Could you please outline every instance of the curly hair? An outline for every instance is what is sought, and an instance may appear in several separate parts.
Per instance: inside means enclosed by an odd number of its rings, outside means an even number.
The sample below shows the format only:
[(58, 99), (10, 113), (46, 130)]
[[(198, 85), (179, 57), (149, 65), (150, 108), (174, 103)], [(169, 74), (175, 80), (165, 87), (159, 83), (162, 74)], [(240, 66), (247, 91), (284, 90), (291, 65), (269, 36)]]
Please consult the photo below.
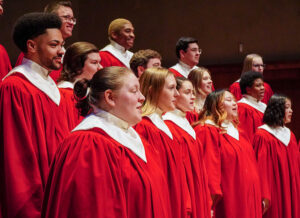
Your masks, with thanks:
[(241, 93), (243, 94), (247, 94), (247, 92), (246, 88), (251, 88), (253, 85), (255, 80), (260, 78), (261, 79), (263, 80), (263, 75), (261, 73), (253, 71), (247, 71), (249, 72), (245, 72), (241, 77), (239, 84), (241, 89)]
[(269, 99), (268, 104), (263, 117), (263, 122), (265, 123), (271, 127), (275, 127), (282, 126), (284, 125), (285, 109), (285, 104), (287, 100), (291, 100), (286, 96), (277, 94), (275, 94)]
[(51, 28), (60, 29), (62, 24), (61, 20), (60, 19), (57, 15), (49, 13), (49, 14), (45, 13), (33, 12), (34, 13), (29, 13), (22, 16), (17, 20), (13, 29), (13, 33), (12, 34), (14, 42), (16, 45), (22, 52), (27, 53), (27, 42), (29, 39), (33, 39), (47, 32), (46, 31), (46, 30)]

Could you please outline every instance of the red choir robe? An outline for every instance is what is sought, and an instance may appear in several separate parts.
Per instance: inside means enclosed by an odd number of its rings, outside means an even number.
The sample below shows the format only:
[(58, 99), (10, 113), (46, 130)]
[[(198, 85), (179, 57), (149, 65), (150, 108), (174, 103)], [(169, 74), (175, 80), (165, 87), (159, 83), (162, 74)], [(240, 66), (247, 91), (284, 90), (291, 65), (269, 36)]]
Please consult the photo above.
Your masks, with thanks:
[[(58, 79), (60, 76), (62, 70), (62, 66), (61, 65), (60, 69), (51, 71), (50, 74), (51, 78), (55, 81), (56, 84), (58, 80)], [(24, 57), (24, 53), (22, 52), (21, 51), (20, 55), (19, 55), (15, 65), (15, 67), (21, 65)]]
[(207, 169), (209, 186), (211, 194), (216, 196), (214, 207), (214, 218), (262, 218), (262, 203), (259, 177), (256, 160), (252, 146), (247, 138), (242, 131), (238, 131), (232, 124), (227, 126), (226, 131), (215, 126), (215, 124), (209, 120), (203, 125), (199, 125), (195, 127), (195, 132), (200, 139), (204, 147), (204, 158)]
[(296, 218), (300, 217), (300, 174), (298, 158), (299, 158), (299, 152), (296, 139), (293, 133), (287, 127), (272, 128), (265, 124), (258, 129), (253, 139), (253, 143), (258, 163), (262, 187), (262, 191), (264, 198), (270, 199), (270, 206), (263, 218)]
[(191, 207), (190, 194), (187, 187), (184, 168), (182, 163), (183, 163), (181, 147), (177, 144), (172, 135), (170, 131), (158, 113), (153, 113), (153, 114), (143, 117), (142, 121), (135, 126), (136, 131), (150, 143), (154, 148), (158, 154), (157, 159), (161, 160), (160, 164), (167, 179), (168, 187), (169, 194), (172, 213), (172, 218), (183, 218), (189, 216), (191, 211)]
[(190, 124), (192, 125), (193, 123), (198, 121), (199, 115), (194, 109), (193, 111), (189, 111), (186, 113), (186, 117)]
[(69, 132), (67, 121), (65, 117), (66, 111), (66, 106), (64, 100), (54, 82), (49, 76), (47, 76), (48, 71), (34, 62), (24, 58), (23, 64), (13, 69), (2, 82), (0, 86), (0, 109), (1, 131), (0, 142), (1, 150), (0, 155), (1, 199), (0, 203), (2, 210), (2, 216), (11, 218), (16, 217), (24, 217), (36, 218), (40, 217), (43, 195), (49, 171), (50, 164), (54, 156), (58, 145)]
[[(239, 84), (239, 80), (230, 85), (229, 90), (235, 97), (237, 101), (241, 99), (243, 97), (241, 93), (240, 85)], [(268, 102), (272, 95), (274, 94), (272, 89), (270, 85), (268, 83), (264, 82), (264, 86), (265, 90), (264, 97), (262, 100), (263, 103), (268, 104)]]
[(112, 43), (108, 45), (101, 49), (99, 53), (101, 58), (101, 62), (100, 62), (103, 67), (118, 66), (122, 67), (126, 67), (130, 69), (130, 65), (129, 62), (133, 55), (133, 53), (125, 49), (124, 47), (113, 41), (110, 42)]
[(106, 112), (100, 110), (84, 119), (63, 142), (54, 159), (49, 176), (44, 199), (42, 217), (51, 218), (97, 218), (101, 217), (120, 218), (171, 218), (166, 181), (162, 171), (156, 161), (157, 155), (153, 148), (135, 132), (133, 128), (128, 128), (128, 124), (114, 116)]
[(254, 135), (258, 127), (262, 125), (263, 123), (263, 117), (266, 106), (265, 104), (261, 102), (257, 102), (254, 98), (248, 95), (244, 95), (244, 97), (239, 101), (238, 102), (238, 106), (239, 124), (239, 128), (243, 130), (247, 135), (251, 142), (252, 140)]
[(0, 83), (1, 81), (8, 73), (12, 68), (11, 65), (9, 57), (4, 47), (0, 44)]
[(74, 129), (81, 121), (84, 117), (80, 115), (79, 111), (76, 107), (76, 105), (77, 101), (76, 101), (73, 88), (74, 86), (74, 84), (70, 82), (66, 81), (63, 81), (58, 84), (58, 86), (60, 91), (65, 100), (67, 107), (68, 112), (66, 114), (69, 126), (69, 129)]
[(188, 121), (185, 117), (185, 113), (175, 110), (175, 111), (166, 113), (163, 117), (165, 122), (169, 128), (174, 138), (182, 148), (182, 154), (184, 159), (183, 163), (185, 168), (187, 181), (189, 190), (191, 197), (192, 212), (191, 217), (198, 218), (210, 218), (211, 203), (211, 199), (210, 194), (208, 187), (208, 180), (206, 170), (204, 163), (202, 144), (199, 138), (197, 138), (194, 130)]

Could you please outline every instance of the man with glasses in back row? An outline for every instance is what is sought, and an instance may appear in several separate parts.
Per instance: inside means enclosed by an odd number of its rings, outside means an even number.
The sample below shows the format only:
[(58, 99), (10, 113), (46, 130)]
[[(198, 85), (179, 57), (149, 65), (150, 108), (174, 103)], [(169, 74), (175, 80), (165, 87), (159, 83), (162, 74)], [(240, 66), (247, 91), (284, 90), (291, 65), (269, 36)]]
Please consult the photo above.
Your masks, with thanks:
[[(72, 36), (73, 29), (76, 24), (76, 18), (74, 18), (73, 10), (71, 1), (58, 0), (50, 3), (44, 8), (44, 12), (47, 13), (53, 13), (57, 15), (61, 19), (62, 23), (61, 29), (62, 36), (64, 41)], [(58, 70), (52, 71), (50, 75), (53, 79), (56, 82), (60, 75), (60, 74), (62, 67)], [(22, 64), (22, 62), (24, 55), (22, 52), (19, 56), (15, 66)], [(65, 53), (65, 49), (63, 46), (63, 50)]]

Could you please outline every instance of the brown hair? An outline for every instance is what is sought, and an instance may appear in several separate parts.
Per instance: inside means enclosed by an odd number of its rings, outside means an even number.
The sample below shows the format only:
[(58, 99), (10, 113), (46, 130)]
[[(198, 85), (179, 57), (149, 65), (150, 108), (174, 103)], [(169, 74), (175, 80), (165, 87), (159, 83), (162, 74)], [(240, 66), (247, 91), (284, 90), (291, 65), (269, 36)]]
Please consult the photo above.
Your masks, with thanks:
[(99, 53), (99, 50), (95, 45), (88, 42), (77, 42), (72, 44), (72, 45), (68, 47), (64, 56), (63, 65), (63, 69), (59, 78), (58, 81), (67, 81), (74, 82), (77, 76), (81, 74), (82, 73), (82, 69), (86, 60), (88, 55), (91, 53)]
[(174, 76), (172, 72), (165, 68), (148, 68), (142, 75), (139, 80), (140, 81), (140, 85), (141, 93), (145, 96), (145, 100), (143, 104), (142, 110), (143, 112), (143, 116), (148, 115), (152, 113), (156, 110), (157, 107), (160, 94), (164, 86), (166, 78), (169, 76)]
[(77, 98), (77, 103), (76, 107), (78, 108), (81, 115), (85, 116), (92, 111), (92, 105), (99, 107), (102, 102), (104, 98), (104, 92), (109, 89), (114, 91), (120, 89), (123, 84), (123, 77), (133, 72), (127, 68), (123, 67), (112, 66), (114, 67), (107, 67), (102, 69), (95, 73), (91, 80), (84, 79), (80, 80), (75, 84), (74, 89), (74, 93)]
[(149, 49), (145, 49), (147, 50), (140, 50), (133, 55), (130, 61), (130, 67), (131, 69), (135, 74), (138, 78), (138, 69), (137, 71), (138, 66), (143, 66), (145, 69), (150, 59), (155, 58), (162, 59), (161, 55), (156, 51)]
[(68, 7), (72, 9), (72, 5), (71, 1), (61, 0), (57, 0), (55, 1), (54, 1), (50, 3), (45, 6), (44, 11), (46, 13), (56, 13), (59, 7), (64, 6), (64, 7)]
[(210, 71), (206, 68), (203, 67), (199, 67), (193, 70), (189, 73), (188, 78), (192, 83), (195, 89), (197, 95), (198, 94), (204, 95), (204, 94), (200, 88), (199, 88), (201, 85), (204, 73), (204, 72), (208, 72), (209, 75), (211, 75)]
[(262, 60), (262, 57), (260, 55), (256, 54), (248, 54), (245, 58), (243, 63), (242, 76), (245, 72), (252, 71), (252, 69), (253, 59), (257, 58), (261, 58)]

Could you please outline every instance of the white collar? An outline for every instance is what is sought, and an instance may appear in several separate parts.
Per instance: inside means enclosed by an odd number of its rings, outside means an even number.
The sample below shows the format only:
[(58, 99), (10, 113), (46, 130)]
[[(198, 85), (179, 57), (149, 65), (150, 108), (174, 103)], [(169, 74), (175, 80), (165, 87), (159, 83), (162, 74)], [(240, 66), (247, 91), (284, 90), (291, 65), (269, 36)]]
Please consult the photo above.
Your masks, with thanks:
[(181, 61), (180, 60), (177, 64), (171, 67), (172, 68), (177, 71), (183, 76), (186, 78), (187, 78), (190, 72), (195, 69), (198, 68), (197, 66), (191, 67), (190, 66), (186, 64)]
[(41, 66), (35, 62), (28, 59), (24, 57), (22, 61), (22, 64), (12, 69), (3, 79), (3, 80), (7, 77), (14, 73), (20, 73), (26, 77), (33, 85), (39, 89), (49, 97), (56, 105), (60, 105), (60, 100), (61, 98), (59, 90), (52, 78), (49, 75), (49, 71)]
[(129, 62), (133, 55), (133, 53), (127, 50), (122, 46), (120, 45), (116, 42), (112, 40), (111, 39), (111, 43), (100, 50), (103, 51), (108, 51), (110, 53), (122, 62), (126, 67), (130, 68)]
[(164, 115), (163, 116), (163, 120), (169, 120), (176, 124), (178, 126), (190, 135), (196, 140), (196, 134), (194, 130), (187, 119), (186, 118), (185, 113), (182, 112), (182, 111), (175, 109), (177, 110), (171, 111), (173, 112), (168, 112)]
[(220, 127), (213, 121), (209, 119), (207, 119), (207, 121), (206, 119), (204, 123), (207, 124), (209, 124), (214, 126), (218, 128)]
[(239, 79), (234, 82), (238, 83), (240, 82), (240, 77)]
[(253, 97), (249, 95), (243, 95), (243, 98), (238, 101), (238, 103), (244, 103), (250, 106), (263, 113), (265, 112), (266, 107), (267, 107), (265, 103), (261, 102), (262, 101), (257, 102), (257, 101), (258, 100)]
[(220, 125), (225, 128), (227, 134), (239, 141), (239, 133), (236, 127), (234, 127), (234, 125), (230, 122), (224, 122)]
[(144, 161), (147, 162), (145, 151), (142, 141), (140, 137), (137, 132), (124, 121), (106, 111), (98, 109), (96, 111), (84, 119), (76, 128), (72, 130), (72, 132), (80, 130), (86, 130), (94, 128), (99, 128), (106, 132), (109, 136), (133, 152)]
[(72, 82), (66, 81), (61, 81), (57, 84), (58, 88), (69, 88), (74, 89), (74, 84)]
[(289, 143), (291, 138), (291, 132), (289, 128), (285, 127), (278, 127), (274, 128), (269, 126), (266, 124), (263, 125), (257, 128), (263, 129), (269, 132), (270, 133), (285, 145), (288, 146)]
[(164, 122), (162, 118), (162, 112), (161, 110), (157, 108), (155, 112), (149, 115), (146, 116), (152, 121), (152, 122), (155, 126), (165, 133), (172, 139), (173, 139), (173, 138), (172, 134), (167, 126)]

